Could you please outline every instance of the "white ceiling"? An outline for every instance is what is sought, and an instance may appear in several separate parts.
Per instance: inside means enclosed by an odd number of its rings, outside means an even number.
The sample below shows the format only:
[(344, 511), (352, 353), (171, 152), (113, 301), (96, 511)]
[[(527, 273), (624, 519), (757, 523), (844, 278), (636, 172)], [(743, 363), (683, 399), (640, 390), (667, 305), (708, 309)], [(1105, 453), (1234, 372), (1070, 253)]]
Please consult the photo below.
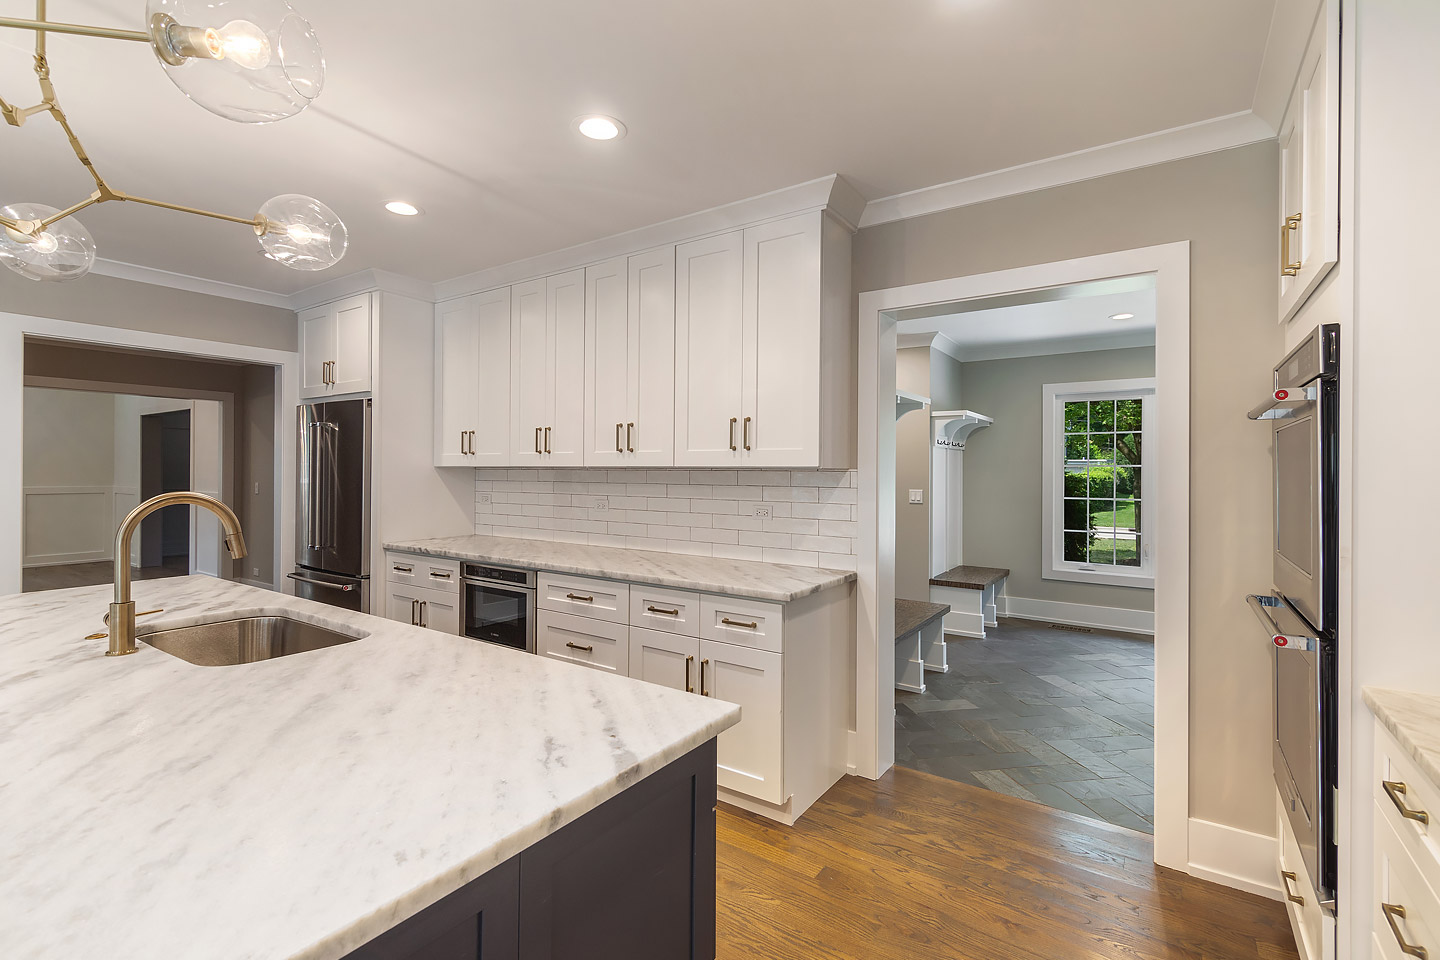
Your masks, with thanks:
[[(870, 200), (1252, 108), (1274, 0), (723, 0), (443, 0), (399, 5), (378, 0), (293, 0), (315, 26), (328, 55), (327, 85), (316, 105), (300, 116), (262, 128), (223, 121), (183, 98), (139, 43), (52, 37), (50, 59), (58, 93), (98, 167), (121, 190), (248, 216), (271, 195), (296, 191), (317, 196), (337, 210), (350, 228), (350, 255), (326, 273), (298, 273), (263, 260), (246, 228), (116, 203), (82, 213), (103, 257), (283, 293), (369, 267), (437, 281), (839, 172)], [(65, 207), (91, 190), (53, 121), (38, 117), (19, 130), (0, 126), (0, 204), (23, 200)], [(38, 99), (29, 64), (30, 35), (7, 29), (0, 32), (0, 96), (26, 105)], [(51, 19), (141, 28), (142, 0), (50, 0)], [(629, 136), (608, 144), (582, 140), (569, 126), (575, 116), (591, 112), (613, 113), (628, 125)], [(420, 204), (428, 215), (407, 220), (382, 212), (381, 202), (396, 197)], [(0, 0), (4, 15), (33, 17), (29, 0)]]
[[(900, 347), (928, 345), (937, 333), (945, 339), (936, 346), (966, 362), (1154, 345), (1155, 339), (1156, 307), (1153, 277), (1146, 276), (1114, 279), (1001, 297), (931, 307), (909, 313), (896, 323)], [(1111, 316), (1133, 314), (1131, 319), (1116, 321)]]

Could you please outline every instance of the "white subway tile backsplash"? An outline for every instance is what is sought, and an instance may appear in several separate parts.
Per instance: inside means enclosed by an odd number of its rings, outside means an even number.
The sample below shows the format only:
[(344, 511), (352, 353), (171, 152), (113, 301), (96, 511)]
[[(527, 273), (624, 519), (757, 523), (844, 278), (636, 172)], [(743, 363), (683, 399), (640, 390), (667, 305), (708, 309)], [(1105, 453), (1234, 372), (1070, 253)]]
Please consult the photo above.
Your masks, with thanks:
[[(855, 569), (856, 517), (856, 471), (681, 469), (479, 469), (475, 470), (475, 533), (739, 559)], [(755, 517), (756, 508), (769, 512), (767, 517)]]

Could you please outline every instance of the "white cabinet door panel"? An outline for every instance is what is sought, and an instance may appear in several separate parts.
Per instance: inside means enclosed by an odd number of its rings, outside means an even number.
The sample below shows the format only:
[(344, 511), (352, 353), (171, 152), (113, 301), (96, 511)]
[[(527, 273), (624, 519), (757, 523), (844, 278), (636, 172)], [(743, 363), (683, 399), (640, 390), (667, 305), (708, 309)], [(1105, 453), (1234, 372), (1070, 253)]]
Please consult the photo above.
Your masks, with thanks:
[(543, 279), (516, 285), (511, 288), (511, 462), (517, 465), (536, 466), (543, 458), (542, 439), (550, 408), (548, 393), (551, 375), (551, 359), (548, 344), (546, 297), (546, 285)]
[(326, 305), (302, 313), (299, 317), (302, 361), (302, 379), (300, 387), (301, 399), (311, 399), (324, 396), (331, 392), (327, 377), (329, 361), (334, 358), (337, 348), (337, 326), (333, 315)]
[(588, 399), (585, 423), (585, 465), (590, 466), (620, 466), (626, 463), (624, 426), (630, 415), (631, 350), (628, 260), (623, 256), (586, 269), (586, 388)]
[(625, 443), (628, 464), (639, 466), (668, 466), (674, 463), (675, 368), (675, 251), (672, 246), (628, 258), (629, 320), (629, 375)]
[(1281, 148), (1280, 225), (1282, 255), (1279, 318), (1283, 323), (1295, 314), (1339, 259), (1339, 246), (1340, 0), (1323, 0), (1278, 136)]
[(632, 626), (629, 631), (629, 675), (634, 678), (695, 694), (698, 676), (699, 640), (691, 637), (685, 637)]
[(550, 352), (548, 409), (549, 415), (542, 425), (551, 430), (541, 446), (547, 450), (541, 461), (546, 466), (583, 466), (585, 406), (585, 270), (577, 270), (547, 278), (547, 322)]
[(372, 384), (372, 298), (369, 293), (335, 303), (331, 308), (335, 316), (337, 344), (331, 374), (332, 384), (330, 392), (334, 394), (346, 394), (370, 391)]
[(505, 466), (510, 462), (511, 408), (511, 292), (509, 287), (476, 295), (477, 351), (474, 363), (477, 412), (471, 430), (469, 462), (477, 466)]
[(740, 723), (719, 735), (718, 742), (718, 784), (777, 805), (786, 800), (783, 772), (782, 658), (780, 654), (701, 639), (700, 649), (703, 678), (702, 694), (740, 705), (742, 713)]
[(475, 429), (479, 408), (476, 366), (479, 355), (479, 322), (477, 314), (477, 297), (468, 297), (437, 305), (435, 320), (435, 462), (436, 466), (472, 466), (469, 454), (470, 431)]
[(742, 388), (743, 345), (742, 336), (742, 307), (744, 280), (743, 231), (679, 245), (675, 253), (676, 295), (675, 466), (733, 465), (738, 462), (738, 422), (743, 415)]
[(743, 373), (742, 389), (745, 402), (741, 432), (742, 462), (748, 466), (819, 466), (819, 411), (821, 214), (811, 214), (748, 228), (744, 233)]

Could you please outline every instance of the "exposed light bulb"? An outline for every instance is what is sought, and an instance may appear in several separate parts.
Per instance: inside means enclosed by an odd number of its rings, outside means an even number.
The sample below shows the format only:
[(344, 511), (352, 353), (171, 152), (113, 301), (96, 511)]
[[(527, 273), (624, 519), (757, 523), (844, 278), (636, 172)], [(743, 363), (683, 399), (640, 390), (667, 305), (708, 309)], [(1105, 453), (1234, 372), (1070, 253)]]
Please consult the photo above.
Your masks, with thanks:
[(233, 20), (218, 29), (210, 28), (205, 30), (204, 41), (207, 49), (213, 58), (219, 60), (227, 59), (246, 69), (259, 70), (269, 65), (271, 58), (271, 46), (268, 38), (262, 29), (254, 23), (244, 20)]
[(288, 237), (297, 243), (306, 244), (327, 240), (328, 235), (303, 224), (297, 224), (285, 226), (285, 232)]
[(37, 253), (50, 254), (55, 252), (58, 248), (58, 240), (54, 235), (48, 232), (42, 232), (39, 236), (34, 238), (33, 242), (33, 246)]

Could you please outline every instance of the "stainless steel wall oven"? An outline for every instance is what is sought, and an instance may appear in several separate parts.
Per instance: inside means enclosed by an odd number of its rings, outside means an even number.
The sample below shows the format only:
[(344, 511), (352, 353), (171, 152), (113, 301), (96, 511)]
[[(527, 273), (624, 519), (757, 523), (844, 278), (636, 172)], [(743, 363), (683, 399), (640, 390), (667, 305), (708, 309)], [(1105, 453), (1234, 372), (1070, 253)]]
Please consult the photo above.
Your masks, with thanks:
[(1275, 368), (1271, 396), (1249, 413), (1250, 419), (1271, 421), (1274, 441), (1274, 528), (1272, 590), (1246, 598), (1268, 632), (1273, 652), (1274, 718), (1272, 769), (1307, 870), (1325, 906), (1335, 909), (1337, 855), (1335, 832), (1338, 785), (1338, 640), (1339, 326), (1330, 324), (1318, 327)]
[(461, 634), (472, 639), (498, 644), (533, 653), (536, 648), (536, 572), (532, 571), (465, 562), (462, 567), (462, 585)]

